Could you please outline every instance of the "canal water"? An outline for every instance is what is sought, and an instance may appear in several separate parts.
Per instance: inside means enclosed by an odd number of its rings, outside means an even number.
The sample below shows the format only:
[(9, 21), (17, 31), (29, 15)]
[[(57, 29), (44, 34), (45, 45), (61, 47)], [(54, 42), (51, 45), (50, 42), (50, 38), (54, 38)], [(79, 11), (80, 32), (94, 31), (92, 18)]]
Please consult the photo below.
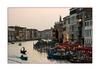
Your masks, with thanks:
[[(33, 42), (34, 44), (38, 41), (27, 41), (23, 42), (20, 43), (22, 43), (22, 46), (17, 45), (21, 42), (14, 42), (16, 43), (14, 44), (8, 43), (8, 60), (10, 60), (23, 64), (63, 64), (70, 63), (66, 60), (53, 60), (47, 59), (47, 53), (42, 52), (42, 53), (39, 52), (33, 48)], [(26, 47), (25, 48), (27, 51), (28, 60), (21, 60), (20, 57), (22, 54), (21, 55), (20, 50), (22, 47)], [(8, 61), (8, 63), (9, 63), (9, 62)]]

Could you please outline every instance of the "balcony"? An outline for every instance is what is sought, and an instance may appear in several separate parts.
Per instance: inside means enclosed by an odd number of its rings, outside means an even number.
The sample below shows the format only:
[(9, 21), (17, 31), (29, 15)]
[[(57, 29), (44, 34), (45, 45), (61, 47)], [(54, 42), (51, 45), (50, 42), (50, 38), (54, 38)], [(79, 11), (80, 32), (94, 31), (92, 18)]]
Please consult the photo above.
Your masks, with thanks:
[(82, 19), (82, 13), (77, 15), (77, 19)]
[(80, 27), (79, 25), (78, 30), (80, 30), (81, 32), (82, 28), (81, 25)]
[(66, 31), (66, 27), (65, 28), (64, 26), (63, 31)]
[(77, 13), (77, 9), (73, 9), (75, 10), (70, 11), (70, 15)]
[(78, 37), (82, 37), (83, 36), (79, 34)]

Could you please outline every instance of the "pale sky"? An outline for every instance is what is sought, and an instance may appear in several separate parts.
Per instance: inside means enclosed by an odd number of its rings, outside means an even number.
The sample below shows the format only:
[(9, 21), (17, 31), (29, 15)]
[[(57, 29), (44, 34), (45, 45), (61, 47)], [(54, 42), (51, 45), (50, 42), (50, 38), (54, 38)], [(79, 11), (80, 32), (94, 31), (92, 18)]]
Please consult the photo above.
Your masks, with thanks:
[(30, 8), (24, 7), (26, 8), (19, 8), (21, 7), (17, 8), (16, 7), (14, 8), (10, 8), (9, 6), (8, 11), (8, 25), (11, 26), (16, 26), (14, 25), (18, 26), (25, 27), (29, 29), (38, 29), (40, 31), (46, 29), (51, 29), (49, 28), (53, 27), (54, 23), (58, 21), (59, 21), (59, 18), (60, 14), (63, 20), (63, 16), (64, 17), (69, 15), (69, 9), (71, 8), (63, 7), (65, 8), (62, 7), (58, 8), (60, 7), (56, 8), (53, 7), (49, 8), (50, 7), (44, 8), (43, 7), (39, 8), (35, 7), (37, 8), (34, 7)]

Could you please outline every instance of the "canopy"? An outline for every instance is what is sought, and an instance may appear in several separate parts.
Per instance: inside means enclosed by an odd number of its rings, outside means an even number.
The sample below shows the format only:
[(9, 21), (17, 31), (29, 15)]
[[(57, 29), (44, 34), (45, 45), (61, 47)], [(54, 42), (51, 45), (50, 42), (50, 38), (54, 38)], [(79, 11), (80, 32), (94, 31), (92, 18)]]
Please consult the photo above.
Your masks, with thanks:
[(51, 40), (51, 41), (48, 42), (50, 43), (54, 43), (55, 45), (56, 41)]
[(71, 47), (75, 47), (80, 45), (78, 44), (74, 43), (76, 44), (71, 44)]
[(59, 48), (65, 48), (65, 49), (69, 47), (73, 48), (74, 47), (75, 47), (80, 45), (76, 43), (72, 44), (68, 43), (70, 42), (65, 42), (63, 43), (56, 44), (61, 47)]
[(91, 51), (92, 51), (92, 47), (81, 47), (83, 48), (79, 48), (79, 50)]
[(67, 41), (62, 44), (70, 45), (69, 44), (71, 43)]
[(61, 46), (65, 45), (69, 45), (69, 42), (66, 42), (62, 43), (56, 44)]

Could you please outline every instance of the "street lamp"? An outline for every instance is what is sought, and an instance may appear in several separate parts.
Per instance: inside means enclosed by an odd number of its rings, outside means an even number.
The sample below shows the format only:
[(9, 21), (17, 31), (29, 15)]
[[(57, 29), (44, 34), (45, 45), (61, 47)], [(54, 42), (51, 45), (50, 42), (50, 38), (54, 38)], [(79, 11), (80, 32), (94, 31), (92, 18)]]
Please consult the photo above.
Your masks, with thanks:
[(69, 36), (69, 34), (66, 33), (66, 39), (68, 42)]
[(78, 27), (78, 32), (79, 34), (78, 35), (79, 41), (77, 42), (81, 43), (82, 33), (82, 19), (80, 19), (82, 18), (78, 19), (79, 26)]
[(79, 19), (78, 22), (82, 22), (82, 19)]

